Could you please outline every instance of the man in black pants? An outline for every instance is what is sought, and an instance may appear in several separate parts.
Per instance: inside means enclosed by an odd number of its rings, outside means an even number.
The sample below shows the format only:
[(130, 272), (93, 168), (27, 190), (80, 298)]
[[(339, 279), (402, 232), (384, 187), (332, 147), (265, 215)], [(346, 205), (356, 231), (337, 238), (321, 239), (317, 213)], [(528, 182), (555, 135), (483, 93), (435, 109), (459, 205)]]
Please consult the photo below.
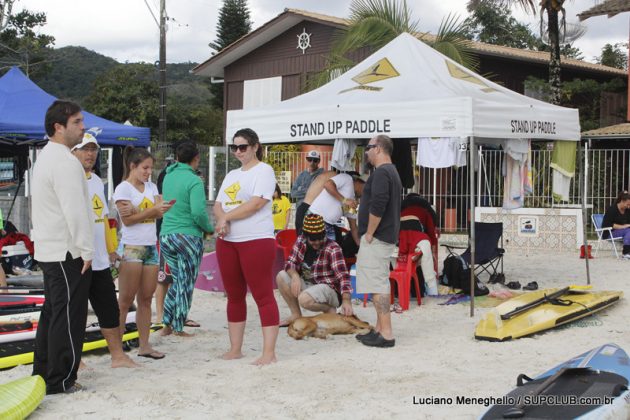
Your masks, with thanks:
[(45, 301), (40, 317), (36, 336), (34, 357), (33, 374), (42, 376), (46, 382), (48, 394), (74, 392), (82, 388), (76, 381), (86, 326), (88, 297), (90, 287), (94, 240), (91, 216), (91, 208), (84, 171), (78, 160), (71, 154), (70, 149), (81, 142), (85, 131), (80, 107), (72, 102), (55, 101), (46, 112), (45, 127), (49, 141), (40, 154), (34, 166), (32, 188), (32, 208), (33, 236), (35, 244), (35, 256), (43, 270)]

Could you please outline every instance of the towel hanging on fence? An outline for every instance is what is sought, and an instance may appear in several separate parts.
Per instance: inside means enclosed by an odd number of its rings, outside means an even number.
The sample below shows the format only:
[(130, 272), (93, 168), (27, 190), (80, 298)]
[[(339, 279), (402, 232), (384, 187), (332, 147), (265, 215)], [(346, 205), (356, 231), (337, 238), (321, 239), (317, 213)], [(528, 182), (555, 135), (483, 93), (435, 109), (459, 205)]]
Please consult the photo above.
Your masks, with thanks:
[(551, 158), (551, 162), (550, 166), (553, 170), (552, 181), (552, 196), (555, 201), (569, 201), (569, 196), (571, 181), (575, 175), (576, 157), (577, 142), (571, 141), (555, 141)]
[(503, 162), (504, 190), (503, 209), (510, 210), (523, 207), (525, 194), (531, 194), (533, 190), (532, 185), (531, 156), (530, 139), (515, 141), (507, 139), (505, 147), (505, 157)]

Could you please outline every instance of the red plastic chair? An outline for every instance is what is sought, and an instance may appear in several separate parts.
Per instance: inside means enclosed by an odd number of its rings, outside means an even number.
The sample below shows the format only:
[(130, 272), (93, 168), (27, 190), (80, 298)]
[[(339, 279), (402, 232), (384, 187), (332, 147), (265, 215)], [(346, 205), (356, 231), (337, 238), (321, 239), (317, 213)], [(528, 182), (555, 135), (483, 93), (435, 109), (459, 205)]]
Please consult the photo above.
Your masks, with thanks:
[(289, 258), (292, 249), (297, 239), (297, 233), (295, 229), (287, 229), (281, 231), (276, 234), (276, 241), (278, 246), (283, 249), (285, 260)]
[[(417, 299), (418, 305), (421, 305), (421, 294), (416, 269), (417, 261), (414, 261), (414, 257), (418, 257), (422, 255), (422, 252), (412, 254), (402, 255), (398, 257), (394, 270), (390, 272), (389, 278), (391, 286), (396, 283), (398, 292), (399, 302), (402, 310), (408, 310), (410, 305), (410, 291), (411, 281), (413, 278)], [(390, 304), (394, 302), (394, 295), (392, 289)]]

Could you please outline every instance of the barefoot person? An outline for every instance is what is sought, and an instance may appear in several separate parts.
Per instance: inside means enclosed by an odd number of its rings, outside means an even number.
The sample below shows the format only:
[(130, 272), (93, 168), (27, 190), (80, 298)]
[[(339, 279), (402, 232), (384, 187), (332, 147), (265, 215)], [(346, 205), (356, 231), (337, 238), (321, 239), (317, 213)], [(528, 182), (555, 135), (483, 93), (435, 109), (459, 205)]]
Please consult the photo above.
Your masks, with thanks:
[(72, 148), (72, 153), (77, 157), (85, 172), (92, 211), (94, 238), (94, 255), (92, 263), (92, 277), (89, 294), (89, 300), (98, 319), (102, 334), (106, 341), (111, 357), (111, 368), (139, 366), (124, 353), (119, 331), (120, 321), (120, 314), (114, 284), (109, 265), (114, 263), (117, 258), (114, 245), (110, 239), (109, 232), (108, 215), (109, 211), (104, 192), (104, 185), (100, 177), (92, 172), (95, 163), (99, 148), (95, 137), (86, 132), (82, 142)]
[[(121, 334), (122, 335), (128, 310), (135, 298), (137, 305), (136, 322), (138, 329), (140, 346), (138, 356), (156, 359), (164, 358), (164, 354), (153, 349), (149, 343), (152, 298), (157, 284), (158, 264), (156, 225), (155, 220), (162, 217), (172, 206), (163, 202), (158, 193), (157, 186), (148, 180), (152, 173), (153, 157), (146, 149), (127, 146), (123, 154), (124, 170), (124, 181), (117, 186), (114, 195), (114, 200), (120, 211), (122, 222), (122, 261), (119, 272), (119, 299)], [(127, 209), (130, 204), (135, 211), (128, 214)]]
[(273, 291), (272, 272), (276, 249), (271, 203), (276, 183), (273, 168), (262, 161), (262, 147), (256, 133), (250, 129), (240, 129), (234, 136), (230, 149), (243, 166), (229, 172), (224, 179), (214, 206), (215, 226), (218, 236), (216, 249), (219, 266), (228, 298), (227, 312), (230, 349), (222, 358), (227, 359), (243, 358), (242, 349), (246, 317), (246, 295), (248, 286), (258, 307), (263, 332), (263, 353), (254, 363), (258, 365), (268, 364), (276, 361), (275, 348), (278, 333), (279, 315), (277, 303)]
[(48, 108), (45, 118), (45, 127), (49, 140), (39, 155), (33, 169), (32, 190), (32, 209), (33, 239), (36, 244), (35, 257), (43, 271), (45, 302), (42, 309), (36, 334), (33, 367), (33, 375), (39, 375), (45, 380), (47, 394), (74, 392), (83, 388), (76, 381), (81, 357), (87, 314), (87, 306), (91, 278), (89, 272), (94, 251), (94, 244), (90, 202), (83, 168), (77, 159), (71, 154), (70, 149), (81, 142), (84, 134), (83, 116), (80, 107), (75, 103), (57, 100)]
[(183, 330), (192, 302), (193, 292), (203, 252), (203, 234), (212, 234), (214, 230), (209, 220), (206, 208), (206, 200), (202, 179), (194, 172), (199, 168), (200, 154), (195, 142), (180, 143), (176, 151), (178, 162), (169, 166), (163, 184), (163, 199), (168, 202), (174, 202), (173, 207), (163, 217), (160, 236), (160, 248), (170, 269), (173, 281), (168, 290), (164, 304), (162, 321), (164, 325), (161, 335), (173, 334), (181, 336), (192, 336)]
[(315, 312), (336, 313), (336, 309), (340, 306), (343, 314), (349, 316), (353, 314), (351, 302), (351, 285), (341, 248), (336, 242), (326, 238), (324, 220), (320, 215), (310, 214), (304, 218), (303, 229), (303, 235), (299, 235), (285, 266), (285, 270), (279, 272), (276, 278), (276, 282), (282, 296), (289, 307), (292, 314), (279, 325), (282, 327), (287, 326), (294, 320), (302, 316), (301, 308)]

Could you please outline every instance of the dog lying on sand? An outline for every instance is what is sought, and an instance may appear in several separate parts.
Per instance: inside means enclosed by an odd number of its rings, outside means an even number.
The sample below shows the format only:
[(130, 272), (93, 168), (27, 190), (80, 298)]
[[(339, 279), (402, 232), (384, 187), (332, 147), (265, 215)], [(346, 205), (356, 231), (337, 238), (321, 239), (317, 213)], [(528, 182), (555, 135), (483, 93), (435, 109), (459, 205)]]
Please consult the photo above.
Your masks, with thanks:
[(373, 328), (366, 322), (362, 321), (355, 316), (346, 316), (338, 314), (325, 313), (314, 316), (297, 318), (288, 327), (288, 335), (297, 340), (310, 336), (323, 339), (326, 339), (329, 334), (345, 334), (366, 333)]

